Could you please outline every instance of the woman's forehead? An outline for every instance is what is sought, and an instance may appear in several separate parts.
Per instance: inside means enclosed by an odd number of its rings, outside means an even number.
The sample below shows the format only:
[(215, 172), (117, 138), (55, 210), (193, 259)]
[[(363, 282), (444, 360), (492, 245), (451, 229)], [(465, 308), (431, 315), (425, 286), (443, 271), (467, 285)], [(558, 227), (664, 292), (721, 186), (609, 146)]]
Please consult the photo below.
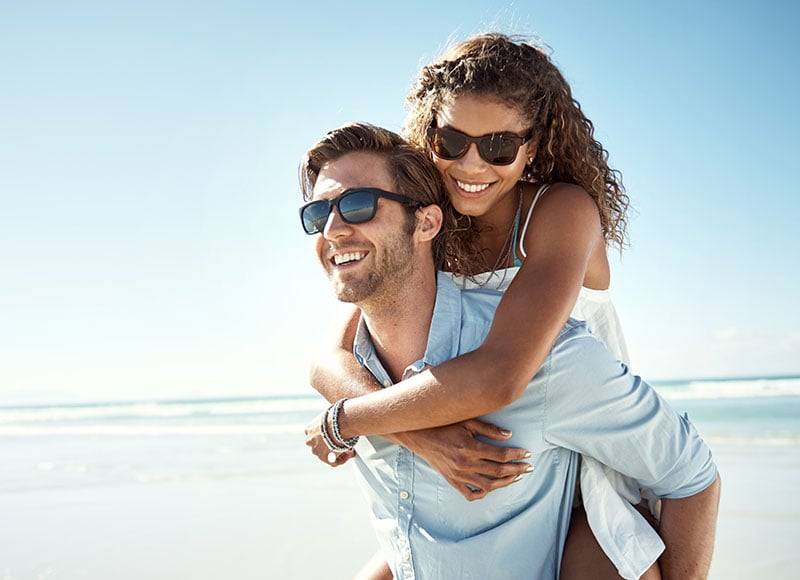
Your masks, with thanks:
[(473, 136), (478, 136), (495, 132), (521, 132), (528, 129), (528, 122), (516, 107), (511, 106), (491, 96), (462, 95), (448, 100), (442, 104), (437, 112), (436, 121), (438, 126), (453, 128)]

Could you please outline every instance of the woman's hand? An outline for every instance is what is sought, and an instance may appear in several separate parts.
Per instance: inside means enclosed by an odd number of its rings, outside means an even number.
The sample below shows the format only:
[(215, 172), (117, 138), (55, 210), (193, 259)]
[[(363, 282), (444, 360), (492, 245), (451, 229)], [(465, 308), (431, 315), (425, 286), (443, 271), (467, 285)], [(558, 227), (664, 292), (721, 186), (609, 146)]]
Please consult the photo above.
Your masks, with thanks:
[(533, 470), (532, 465), (521, 461), (530, 457), (530, 453), (525, 449), (498, 446), (475, 439), (478, 435), (491, 439), (501, 441), (511, 437), (511, 433), (497, 426), (475, 419), (471, 419), (451, 425), (396, 434), (388, 438), (420, 456), (452, 486), (469, 501), (483, 498), (491, 491), (505, 487), (519, 480), (524, 474)]
[[(531, 456), (526, 449), (498, 446), (479, 440), (476, 436), (501, 441), (509, 438), (511, 433), (497, 426), (476, 419), (472, 419), (451, 425), (390, 435), (386, 438), (406, 448), (421, 457), (451, 485), (469, 501), (483, 498), (490, 492), (507, 486), (520, 480), (523, 475), (533, 470), (531, 464), (521, 461)], [(354, 450), (331, 452), (321, 434), (321, 424), (325, 411), (305, 427), (306, 443), (317, 458), (333, 468), (342, 465), (355, 456)]]

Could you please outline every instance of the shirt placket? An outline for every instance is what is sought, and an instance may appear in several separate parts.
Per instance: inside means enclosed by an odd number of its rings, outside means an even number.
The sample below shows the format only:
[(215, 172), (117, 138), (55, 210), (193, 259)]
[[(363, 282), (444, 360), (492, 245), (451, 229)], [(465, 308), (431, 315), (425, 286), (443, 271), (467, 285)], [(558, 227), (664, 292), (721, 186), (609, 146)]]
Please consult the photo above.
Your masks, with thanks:
[(398, 577), (405, 579), (415, 579), (413, 556), (410, 541), (410, 537), (414, 505), (414, 468), (415, 456), (410, 451), (401, 447), (397, 456), (396, 471), (398, 481), (397, 494), (397, 512), (398, 516), (397, 523), (397, 561)]
[[(400, 447), (397, 457), (396, 472), (398, 481), (397, 496), (398, 532), (397, 538), (398, 552), (398, 560), (397, 565), (398, 571), (402, 571), (400, 578), (414, 579), (414, 555), (412, 550), (410, 537), (414, 512), (414, 480), (416, 465), (416, 456), (404, 447)], [(421, 372), (429, 366), (421, 359), (406, 368), (403, 375), (404, 380)]]

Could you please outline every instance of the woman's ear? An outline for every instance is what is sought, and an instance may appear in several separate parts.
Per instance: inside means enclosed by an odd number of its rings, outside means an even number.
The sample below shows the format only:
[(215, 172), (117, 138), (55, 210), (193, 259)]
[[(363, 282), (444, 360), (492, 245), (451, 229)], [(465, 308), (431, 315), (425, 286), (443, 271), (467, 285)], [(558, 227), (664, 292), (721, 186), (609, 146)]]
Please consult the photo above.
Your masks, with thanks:
[(532, 165), (532, 164), (536, 157), (536, 153), (537, 149), (536, 144), (532, 142), (527, 142), (525, 151), (526, 159), (526, 165)]
[(416, 210), (416, 233), (421, 241), (430, 241), (438, 234), (441, 229), (443, 221), (443, 214), (441, 209), (437, 204), (432, 204), (420, 208)]

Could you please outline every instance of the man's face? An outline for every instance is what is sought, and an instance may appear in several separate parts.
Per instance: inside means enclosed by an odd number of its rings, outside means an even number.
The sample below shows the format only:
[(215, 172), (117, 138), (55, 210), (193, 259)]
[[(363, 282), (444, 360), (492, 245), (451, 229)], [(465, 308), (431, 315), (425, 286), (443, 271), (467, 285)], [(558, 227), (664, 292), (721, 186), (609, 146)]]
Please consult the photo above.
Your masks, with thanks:
[[(378, 202), (376, 214), (372, 220), (357, 225), (344, 222), (336, 209), (332, 210), (324, 229), (316, 238), (316, 247), (319, 260), (332, 283), (334, 291), (339, 300), (363, 306), (366, 302), (380, 306), (384, 301), (391, 300), (409, 277), (413, 267), (414, 240), (408, 229), (409, 218), (407, 210), (399, 203), (381, 198)], [(313, 190), (313, 200), (336, 198), (347, 189), (355, 187), (374, 187), (389, 191), (394, 187), (386, 168), (384, 158), (373, 153), (357, 152), (348, 154), (322, 167)]]

